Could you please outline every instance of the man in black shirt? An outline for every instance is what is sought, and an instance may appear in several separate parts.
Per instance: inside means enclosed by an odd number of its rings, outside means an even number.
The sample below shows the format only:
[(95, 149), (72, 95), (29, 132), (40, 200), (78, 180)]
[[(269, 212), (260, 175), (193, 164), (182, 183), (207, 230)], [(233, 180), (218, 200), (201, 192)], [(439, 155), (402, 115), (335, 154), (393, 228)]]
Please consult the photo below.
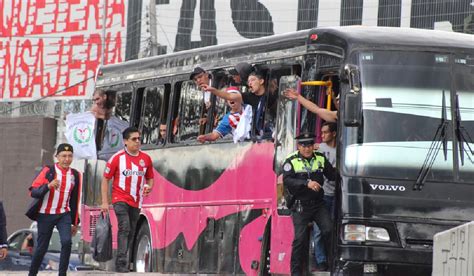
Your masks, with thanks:
[(265, 114), (271, 115), (277, 113), (270, 110), (266, 111), (267, 106), (276, 106), (272, 103), (277, 99), (274, 97), (268, 97), (268, 93), (266, 93), (265, 81), (265, 77), (263, 73), (259, 71), (252, 71), (248, 77), (248, 85), (250, 92), (242, 93), (228, 93), (210, 86), (201, 86), (203, 90), (208, 91), (223, 99), (230, 101), (239, 101), (252, 106), (254, 116), (253, 117), (253, 124), (256, 136), (262, 138), (270, 138), (272, 134), (273, 129), (270, 123), (265, 123), (272, 120), (265, 119)]

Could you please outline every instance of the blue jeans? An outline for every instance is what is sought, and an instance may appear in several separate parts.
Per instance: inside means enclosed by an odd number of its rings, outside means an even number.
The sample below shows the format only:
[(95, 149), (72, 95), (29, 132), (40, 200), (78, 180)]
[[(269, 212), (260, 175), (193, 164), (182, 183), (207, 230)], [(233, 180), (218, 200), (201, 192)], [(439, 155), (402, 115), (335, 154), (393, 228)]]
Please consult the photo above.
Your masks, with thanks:
[(29, 271), (29, 276), (36, 276), (39, 268), (48, 249), (50, 241), (55, 225), (60, 235), (61, 248), (59, 269), (58, 276), (66, 275), (68, 269), (72, 246), (71, 227), (72, 222), (70, 212), (60, 214), (38, 214), (37, 221), (37, 225), (38, 233), (37, 242)]
[[(314, 247), (314, 251), (316, 264), (320, 264), (326, 262), (327, 262), (326, 252), (324, 246), (324, 244), (321, 239), (321, 233), (316, 223), (313, 223), (313, 231), (312, 236)], [(333, 221), (334, 217), (334, 196), (324, 195), (324, 199), (325, 205), (330, 214), (330, 217)]]

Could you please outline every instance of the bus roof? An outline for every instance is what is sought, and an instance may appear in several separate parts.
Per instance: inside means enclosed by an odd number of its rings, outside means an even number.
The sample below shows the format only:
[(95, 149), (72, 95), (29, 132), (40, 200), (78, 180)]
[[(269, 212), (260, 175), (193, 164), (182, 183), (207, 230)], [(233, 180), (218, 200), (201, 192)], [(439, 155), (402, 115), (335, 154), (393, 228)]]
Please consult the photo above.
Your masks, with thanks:
[(347, 51), (352, 49), (373, 47), (382, 48), (408, 47), (416, 49), (417, 48), (428, 50), (437, 49), (454, 50), (458, 51), (464, 49), (470, 51), (474, 49), (474, 35), (453, 32), (432, 30), (411, 28), (389, 27), (348, 26), (346, 27), (331, 27), (317, 28), (310, 31), (309, 38), (313, 34), (317, 34), (318, 38), (313, 41), (309, 40), (308, 44), (328, 44), (340, 47)]
[(260, 61), (301, 55), (306, 52), (306, 41), (310, 30), (304, 30), (296, 32), (282, 34), (254, 39), (199, 48), (162, 55), (129, 61), (117, 64), (103, 66), (99, 69), (102, 76), (98, 75), (96, 86), (115, 84), (125, 80), (136, 80), (178, 74), (190, 74), (194, 67), (199, 66), (206, 70), (224, 67), (230, 67), (240, 62), (256, 63)]
[[(320, 47), (331, 45), (330, 51), (339, 49), (339, 54), (342, 56), (354, 49), (373, 48), (400, 48), (404, 47), (422, 50), (432, 50), (457, 51), (464, 50), (471, 51), (474, 47), (474, 35), (442, 31), (408, 28), (388, 27), (347, 26), (345, 27), (324, 27), (242, 41), (211, 46), (129, 61), (118, 64), (108, 65), (100, 67), (96, 83), (97, 87), (113, 85), (120, 83), (181, 74), (189, 74), (195, 66), (199, 66), (207, 70), (212, 69), (232, 66), (240, 62), (256, 63), (269, 60), (296, 56), (304, 54), (308, 51), (316, 50)], [(311, 40), (313, 34), (317, 34), (317, 39)]]

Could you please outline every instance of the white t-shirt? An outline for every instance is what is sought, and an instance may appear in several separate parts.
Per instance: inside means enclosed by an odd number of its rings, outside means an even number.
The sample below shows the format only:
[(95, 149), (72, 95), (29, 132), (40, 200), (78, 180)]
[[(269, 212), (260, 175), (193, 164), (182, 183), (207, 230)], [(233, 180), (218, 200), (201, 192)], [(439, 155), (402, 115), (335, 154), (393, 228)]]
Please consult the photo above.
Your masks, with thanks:
[[(325, 143), (321, 143), (318, 150), (317, 151), (324, 154), (333, 167), (335, 167), (336, 163), (336, 150), (335, 146), (334, 148), (329, 146)], [(325, 195), (334, 196), (335, 192), (335, 181), (329, 181), (325, 176), (325, 181), (323, 187), (323, 189), (325, 193)]]

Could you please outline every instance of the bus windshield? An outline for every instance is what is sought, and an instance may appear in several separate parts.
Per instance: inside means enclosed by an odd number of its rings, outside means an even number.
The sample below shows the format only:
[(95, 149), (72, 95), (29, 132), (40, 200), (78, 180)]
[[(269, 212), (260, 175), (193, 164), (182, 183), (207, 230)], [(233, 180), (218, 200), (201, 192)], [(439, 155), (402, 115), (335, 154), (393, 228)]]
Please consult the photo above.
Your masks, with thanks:
[[(436, 133), (442, 121), (443, 94), (445, 98), (446, 119), (448, 123), (444, 138), (447, 142), (447, 154), (445, 155), (442, 147), (433, 154), (437, 154), (427, 178), (430, 181), (453, 181), (454, 176), (453, 163), (453, 123), (451, 109), (455, 106), (451, 99), (454, 98), (453, 86), (454, 79), (461, 84), (460, 99), (461, 115), (464, 127), (472, 137), (472, 129), (474, 129), (473, 105), (474, 101), (474, 89), (472, 85), (473, 74), (461, 73), (453, 79), (452, 74), (456, 58), (452, 55), (426, 52), (382, 51), (367, 51), (358, 54), (361, 76), (363, 116), (363, 125), (358, 128), (347, 128), (344, 132), (344, 141), (347, 145), (344, 154), (344, 168), (349, 174), (370, 177), (384, 177), (398, 179), (415, 180), (426, 158)], [(474, 169), (472, 154), (468, 154), (461, 171), (472, 176)], [(464, 181), (473, 182), (465, 177)]]

